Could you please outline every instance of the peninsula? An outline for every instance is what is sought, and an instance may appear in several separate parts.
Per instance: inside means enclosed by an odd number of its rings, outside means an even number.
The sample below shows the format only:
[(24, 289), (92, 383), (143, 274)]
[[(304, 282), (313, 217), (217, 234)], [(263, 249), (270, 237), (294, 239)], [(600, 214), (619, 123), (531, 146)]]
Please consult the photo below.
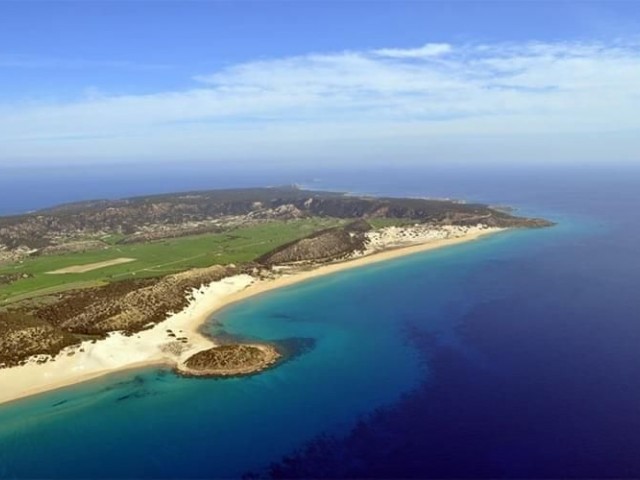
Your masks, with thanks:
[(428, 199), (368, 197), (306, 190), (289, 187), (205, 191), (74, 203), (22, 215), (0, 218), (0, 403), (104, 375), (117, 370), (164, 364), (186, 375), (224, 376), (252, 374), (277, 365), (281, 355), (276, 344), (220, 344), (199, 330), (212, 313), (224, 306), (262, 292), (337, 271), (416, 252), (461, 243), (509, 228), (537, 228), (552, 225), (546, 220), (519, 217), (485, 205)]

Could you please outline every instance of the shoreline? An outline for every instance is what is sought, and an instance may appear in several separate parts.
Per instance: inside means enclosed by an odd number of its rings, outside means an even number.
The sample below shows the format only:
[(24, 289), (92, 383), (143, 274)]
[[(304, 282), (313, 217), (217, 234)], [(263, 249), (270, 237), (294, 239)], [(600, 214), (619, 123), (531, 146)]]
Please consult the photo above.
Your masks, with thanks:
[[(96, 343), (86, 342), (63, 350), (53, 359), (43, 364), (33, 360), (24, 365), (0, 369), (0, 406), (43, 393), (60, 389), (99, 378), (113, 373), (155, 366), (167, 366), (179, 371), (182, 364), (193, 354), (216, 346), (215, 339), (202, 334), (202, 328), (215, 313), (238, 302), (278, 289), (342, 271), (377, 263), (418, 253), (466, 243), (505, 230), (492, 228), (474, 231), (463, 236), (386, 249), (363, 256), (292, 273), (285, 273), (274, 279), (258, 280), (248, 275), (238, 275), (221, 280), (193, 291), (191, 302), (184, 310), (168, 315), (166, 320), (157, 324), (152, 328), (127, 337), (118, 332), (111, 333), (107, 338)], [(187, 338), (187, 342), (181, 342), (178, 338)], [(167, 332), (174, 333), (172, 338)]]
[(299, 271), (289, 275), (285, 274), (277, 278), (269, 280), (258, 280), (245, 289), (229, 296), (222, 305), (211, 312), (212, 314), (222, 309), (249, 298), (274, 290), (303, 282), (319, 277), (328, 275), (342, 271), (377, 263), (418, 253), (470, 242), (489, 235), (501, 232), (508, 229), (488, 229), (484, 231), (476, 232), (460, 237), (437, 240), (418, 244), (391, 248), (364, 256), (330, 264), (323, 265), (309, 270)]

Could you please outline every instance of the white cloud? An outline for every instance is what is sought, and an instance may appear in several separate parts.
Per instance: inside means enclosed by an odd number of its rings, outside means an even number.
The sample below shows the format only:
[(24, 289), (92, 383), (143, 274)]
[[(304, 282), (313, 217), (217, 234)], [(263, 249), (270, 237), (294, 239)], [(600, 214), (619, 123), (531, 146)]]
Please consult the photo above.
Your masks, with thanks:
[[(545, 159), (601, 159), (604, 152), (599, 138), (624, 138), (623, 144), (610, 145), (618, 156), (640, 151), (640, 49), (637, 44), (611, 43), (537, 43), (451, 46), (432, 43), (420, 48), (319, 54), (248, 62), (196, 77), (197, 84), (187, 90), (130, 96), (86, 95), (82, 101), (64, 104), (0, 105), (0, 162), (27, 157), (104, 157), (159, 156), (175, 158), (270, 158), (284, 156), (303, 159), (320, 151), (327, 158), (345, 159), (355, 156), (389, 155), (417, 158), (448, 157), (446, 145), (462, 159), (479, 155), (475, 145), (486, 145), (489, 138), (496, 151), (483, 151), (481, 156), (505, 159)], [(551, 153), (548, 145), (558, 146)]]
[(434, 57), (446, 54), (452, 51), (451, 45), (443, 43), (430, 43), (418, 48), (405, 49), (389, 48), (374, 50), (373, 54), (384, 57), (396, 58), (400, 59), (423, 58)]

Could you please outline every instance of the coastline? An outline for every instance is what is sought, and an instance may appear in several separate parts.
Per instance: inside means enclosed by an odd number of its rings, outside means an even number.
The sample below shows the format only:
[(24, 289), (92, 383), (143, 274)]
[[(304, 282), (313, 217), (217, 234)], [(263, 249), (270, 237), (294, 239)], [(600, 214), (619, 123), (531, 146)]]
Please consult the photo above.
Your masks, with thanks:
[(233, 304), (270, 291), (306, 281), (319, 277), (350, 269), (377, 263), (418, 253), (461, 244), (476, 240), (482, 237), (507, 230), (497, 228), (473, 232), (461, 237), (436, 240), (420, 244), (391, 248), (364, 256), (347, 260), (342, 262), (324, 265), (305, 271), (299, 271), (290, 275), (284, 275), (275, 279), (263, 281), (257, 281), (247, 288), (231, 295), (225, 299), (224, 305), (213, 310), (211, 314)]
[(105, 339), (95, 343), (87, 342), (64, 350), (52, 360), (45, 363), (39, 363), (34, 359), (22, 366), (0, 369), (0, 405), (20, 400), (27, 397), (89, 381), (116, 372), (155, 366), (166, 366), (178, 368), (189, 356), (216, 345), (215, 338), (209, 338), (201, 333), (201, 328), (214, 313), (233, 304), (270, 291), (338, 272), (440, 248), (466, 243), (505, 229), (483, 229), (468, 233), (463, 236), (392, 248), (336, 263), (324, 265), (310, 269), (282, 275), (274, 279), (258, 280), (248, 275), (238, 275), (221, 280), (193, 291), (191, 302), (184, 310), (168, 315), (167, 319), (151, 328), (128, 337), (118, 332), (112, 333)]

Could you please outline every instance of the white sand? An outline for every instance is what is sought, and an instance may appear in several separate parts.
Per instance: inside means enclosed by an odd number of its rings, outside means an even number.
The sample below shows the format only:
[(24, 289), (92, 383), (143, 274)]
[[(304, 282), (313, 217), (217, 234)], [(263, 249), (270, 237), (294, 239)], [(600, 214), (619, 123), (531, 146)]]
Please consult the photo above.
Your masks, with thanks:
[[(53, 360), (39, 364), (34, 357), (24, 366), (0, 369), (0, 403), (94, 378), (118, 370), (149, 365), (167, 364), (173, 365), (184, 360), (194, 353), (212, 347), (213, 342), (199, 333), (199, 328), (213, 310), (222, 305), (225, 298), (247, 287), (254, 279), (248, 275), (239, 275), (214, 282), (193, 292), (193, 299), (183, 311), (170, 315), (167, 320), (149, 329), (128, 337), (120, 333), (112, 333), (105, 339), (95, 343), (87, 342), (65, 349)], [(173, 331), (176, 337), (186, 337), (189, 342), (183, 343), (168, 335), (167, 329)]]
[(435, 226), (427, 224), (417, 224), (410, 226), (392, 226), (371, 231), (366, 233), (367, 242), (367, 246), (365, 254), (370, 254), (396, 247), (401, 247), (428, 243), (433, 241), (465, 237), (486, 231), (497, 231), (498, 229), (486, 227), (480, 224), (473, 226), (455, 226), (451, 225)]
[[(384, 251), (339, 263), (326, 265), (307, 271), (299, 271), (270, 280), (256, 280), (248, 275), (239, 275), (226, 278), (194, 291), (189, 305), (181, 312), (169, 315), (167, 320), (149, 329), (129, 337), (114, 332), (107, 338), (95, 343), (87, 342), (64, 350), (53, 360), (43, 364), (37, 364), (37, 358), (33, 358), (25, 365), (0, 370), (0, 404), (31, 395), (92, 379), (115, 371), (153, 365), (178, 365), (195, 353), (213, 346), (212, 340), (200, 334), (199, 329), (215, 311), (227, 305), (267, 291), (343, 270), (395, 258), (406, 255), (471, 241), (501, 229), (472, 227), (449, 238), (436, 238), (424, 243)], [(183, 343), (169, 336), (167, 330), (171, 330), (178, 338), (187, 337), (187, 343)], [(415, 238), (411, 237), (410, 242), (414, 244)], [(376, 248), (382, 247), (378, 242)]]

